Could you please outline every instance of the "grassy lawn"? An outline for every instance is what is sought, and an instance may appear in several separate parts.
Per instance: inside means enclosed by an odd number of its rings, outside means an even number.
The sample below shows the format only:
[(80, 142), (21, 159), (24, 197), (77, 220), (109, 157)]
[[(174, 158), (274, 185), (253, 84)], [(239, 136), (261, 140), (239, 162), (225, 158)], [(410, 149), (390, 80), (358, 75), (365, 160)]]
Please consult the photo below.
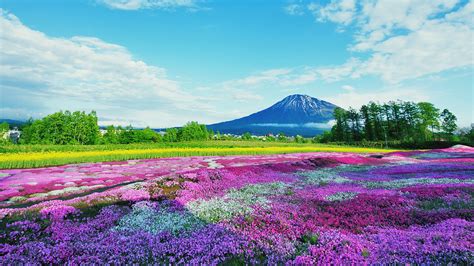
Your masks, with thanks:
[(237, 155), (278, 154), (287, 153), (310, 152), (344, 152), (367, 153), (377, 153), (390, 152), (395, 150), (384, 149), (316, 144), (283, 143), (275, 142), (235, 141), (206, 141), (204, 142), (190, 142), (172, 143), (113, 145), (14, 145), (0, 146), (0, 169), (27, 168), (61, 165), (72, 163), (77, 163), (111, 161), (116, 161), (132, 159), (143, 159), (188, 156), (214, 156)]

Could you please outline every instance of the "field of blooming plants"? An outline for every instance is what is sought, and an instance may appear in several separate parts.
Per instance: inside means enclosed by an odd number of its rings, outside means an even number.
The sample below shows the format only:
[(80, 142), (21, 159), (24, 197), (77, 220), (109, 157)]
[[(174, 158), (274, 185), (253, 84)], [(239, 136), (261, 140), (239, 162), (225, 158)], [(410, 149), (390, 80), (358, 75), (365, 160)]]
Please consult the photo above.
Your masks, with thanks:
[(0, 146), (0, 169), (8, 169), (42, 167), (75, 163), (118, 161), (137, 159), (146, 159), (191, 156), (211, 156), (277, 154), (311, 152), (350, 152), (363, 153), (386, 152), (394, 151), (389, 149), (332, 145), (308, 143), (262, 142), (256, 141), (203, 141), (199, 142), (190, 142), (143, 144), (88, 145), (8, 145)]
[(113, 264), (272, 264), (305, 265), (321, 264), (471, 264), (474, 258), (474, 148), (457, 146), (449, 149), (424, 151), (395, 152), (382, 154), (368, 154), (327, 152), (241, 156), (186, 157), (76, 164), (44, 168), (0, 170), (0, 264)]

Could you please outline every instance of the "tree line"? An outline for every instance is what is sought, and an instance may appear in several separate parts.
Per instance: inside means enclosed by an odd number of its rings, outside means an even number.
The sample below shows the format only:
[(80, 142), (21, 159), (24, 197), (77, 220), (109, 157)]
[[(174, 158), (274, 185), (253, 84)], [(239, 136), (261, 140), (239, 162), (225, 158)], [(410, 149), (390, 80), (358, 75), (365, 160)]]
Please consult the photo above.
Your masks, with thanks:
[(74, 112), (66, 111), (60, 111), (37, 120), (29, 119), (26, 124), (22, 126), (22, 132), (20, 140), (20, 144), (51, 144), (55, 145), (76, 144), (88, 145), (97, 144), (119, 144), (142, 143), (169, 142), (203, 140), (207, 140), (214, 136), (214, 132), (207, 129), (205, 125), (200, 124), (197, 122), (189, 122), (181, 128), (170, 128), (162, 135), (148, 127), (144, 129), (136, 129), (131, 126), (122, 127), (113, 125), (106, 127), (105, 132), (101, 133), (96, 112), (87, 113), (78, 111)]
[(74, 112), (66, 111), (61, 111), (48, 115), (41, 119), (36, 120), (30, 119), (22, 129), (22, 134), (20, 139), (20, 143), (29, 144), (56, 144), (60, 145), (69, 144), (94, 144), (98, 143), (100, 135), (99, 134), (98, 118), (94, 111), (88, 114), (78, 111)]
[(105, 132), (100, 141), (100, 144), (119, 144), (142, 143), (171, 142), (207, 140), (211, 138), (214, 134), (212, 130), (208, 130), (205, 125), (192, 121), (180, 128), (168, 128), (163, 135), (160, 134), (148, 127), (144, 129), (134, 129), (131, 125), (124, 128), (120, 126), (116, 127), (112, 125), (107, 127)]
[(441, 110), (435, 107), (432, 103), (424, 102), (415, 103), (408, 101), (389, 101), (391, 102), (381, 104), (373, 102), (364, 105), (358, 110), (351, 108), (347, 110), (338, 107), (334, 111), (335, 124), (330, 131), (320, 137), (321, 142), (340, 141), (347, 142), (370, 141), (391, 141), (414, 142), (422, 142), (443, 140), (446, 141), (453, 141), (456, 137), (454, 133), (457, 129), (456, 123), (457, 119), (455, 115), (447, 109)]
[[(250, 140), (272, 142), (320, 143), (346, 143), (378, 145), (389, 142), (391, 146), (398, 145), (394, 142), (410, 145), (414, 143), (420, 144), (435, 141), (448, 142), (452, 141), (470, 144), (474, 143), (474, 128), (457, 130), (456, 116), (447, 109), (441, 110), (437, 108), (431, 103), (423, 102), (418, 103), (402, 101), (393, 101), (382, 104), (371, 102), (363, 106), (358, 110), (351, 108), (345, 110), (337, 107), (334, 111), (335, 123), (331, 130), (312, 138), (303, 138), (302, 136), (288, 137), (281, 133), (275, 136), (269, 135), (262, 137), (253, 136), (248, 132), (240, 136), (221, 134), (207, 129), (205, 125), (192, 121), (179, 128), (169, 128), (164, 132), (159, 133), (148, 127), (144, 129), (136, 129), (131, 126), (124, 127), (111, 125), (101, 130), (98, 124), (97, 114), (93, 111), (89, 113), (81, 112), (60, 111), (37, 120), (30, 119), (21, 128), (20, 144), (80, 144), (84, 145), (99, 144), (120, 144), (193, 141), (216, 140)], [(11, 143), (6, 136), (9, 129), (8, 123), (1, 123), (0, 128), (0, 145)]]

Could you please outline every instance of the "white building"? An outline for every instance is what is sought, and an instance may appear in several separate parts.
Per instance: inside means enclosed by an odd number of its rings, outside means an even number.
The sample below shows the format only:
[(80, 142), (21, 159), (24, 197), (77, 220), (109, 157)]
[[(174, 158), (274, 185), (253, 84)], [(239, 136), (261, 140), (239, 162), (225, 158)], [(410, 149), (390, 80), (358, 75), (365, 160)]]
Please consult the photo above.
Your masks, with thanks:
[(15, 127), (14, 129), (6, 131), (3, 135), (3, 139), (10, 139), (13, 143), (17, 143), (21, 135), (21, 131), (17, 130), (19, 129)]

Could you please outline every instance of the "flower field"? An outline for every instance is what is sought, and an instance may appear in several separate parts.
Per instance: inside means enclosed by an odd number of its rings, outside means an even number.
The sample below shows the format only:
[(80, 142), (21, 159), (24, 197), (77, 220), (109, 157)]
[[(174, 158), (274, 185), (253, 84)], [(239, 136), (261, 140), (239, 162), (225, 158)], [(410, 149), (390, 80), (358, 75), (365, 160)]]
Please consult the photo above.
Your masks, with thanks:
[(0, 170), (0, 264), (150, 264), (277, 264), (300, 265), (327, 264), (471, 264), (474, 258), (474, 148), (458, 146), (449, 149), (384, 153), (311, 152), (282, 154), (185, 157), (131, 160), (118, 162), (87, 163), (41, 168)]
[(215, 141), (206, 143), (197, 143), (171, 144), (178, 147), (166, 146), (170, 144), (134, 145), (135, 144), (123, 145), (111, 145), (113, 146), (101, 145), (80, 146), (74, 145), (36, 145), (22, 147), (10, 146), (0, 147), (0, 169), (7, 169), (41, 167), (76, 163), (118, 161), (137, 159), (146, 159), (191, 156), (211, 156), (277, 154), (311, 152), (346, 152), (369, 153), (379, 152), (386, 153), (394, 150), (375, 148), (321, 145), (323, 144), (267, 143), (258, 143), (254, 141), (222, 142)]

